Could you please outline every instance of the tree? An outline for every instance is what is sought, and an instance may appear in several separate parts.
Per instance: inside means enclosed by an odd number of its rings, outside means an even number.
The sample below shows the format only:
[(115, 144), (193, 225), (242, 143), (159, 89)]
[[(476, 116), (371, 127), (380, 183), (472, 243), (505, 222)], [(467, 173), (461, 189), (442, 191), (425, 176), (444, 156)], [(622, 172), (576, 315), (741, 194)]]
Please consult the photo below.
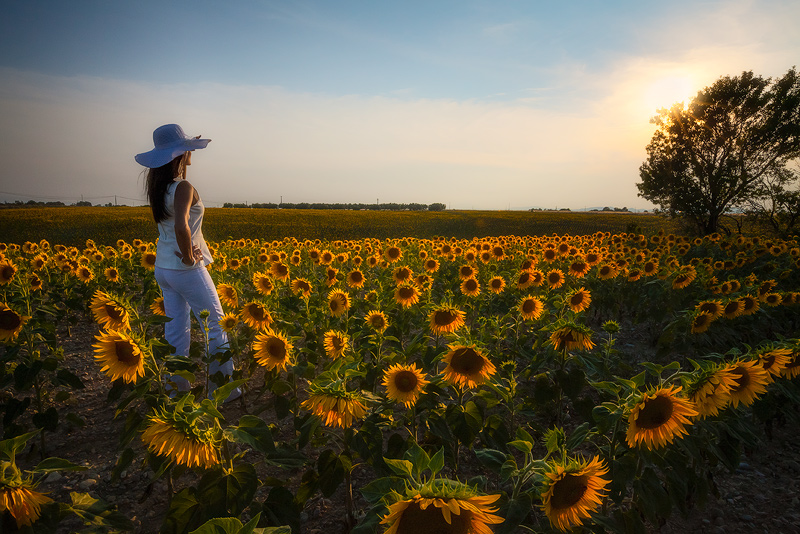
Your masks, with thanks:
[(743, 211), (753, 215), (771, 227), (775, 234), (784, 239), (788, 238), (792, 235), (797, 233), (800, 226), (800, 166), (794, 169), (783, 166), (777, 166), (766, 173), (754, 196), (748, 200), (742, 207)]
[(656, 204), (669, 214), (686, 216), (704, 236), (720, 229), (720, 217), (732, 208), (745, 203), (758, 194), (765, 178), (772, 169), (783, 167), (800, 156), (800, 79), (794, 67), (778, 80), (753, 75), (752, 71), (733, 77), (723, 77), (698, 93), (688, 106), (678, 103), (667, 109), (662, 107), (651, 121), (658, 127), (647, 147), (647, 159), (640, 168), (639, 196)]

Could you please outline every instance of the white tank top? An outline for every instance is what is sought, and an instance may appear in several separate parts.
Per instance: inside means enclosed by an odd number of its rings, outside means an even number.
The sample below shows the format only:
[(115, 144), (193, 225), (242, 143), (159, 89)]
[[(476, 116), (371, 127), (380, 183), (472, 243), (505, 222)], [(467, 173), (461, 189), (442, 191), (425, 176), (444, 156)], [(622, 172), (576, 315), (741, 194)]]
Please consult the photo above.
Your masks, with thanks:
[(180, 253), (175, 233), (174, 204), (174, 198), (177, 185), (183, 179), (177, 178), (169, 186), (165, 194), (164, 205), (170, 216), (158, 223), (159, 235), (157, 245), (155, 266), (160, 268), (182, 270), (202, 268), (214, 261), (202, 234), (202, 223), (204, 211), (204, 206), (201, 199), (189, 209), (188, 223), (193, 245), (199, 247), (202, 252), (203, 260), (197, 262), (192, 266), (188, 266), (182, 263), (181, 258), (174, 253)]

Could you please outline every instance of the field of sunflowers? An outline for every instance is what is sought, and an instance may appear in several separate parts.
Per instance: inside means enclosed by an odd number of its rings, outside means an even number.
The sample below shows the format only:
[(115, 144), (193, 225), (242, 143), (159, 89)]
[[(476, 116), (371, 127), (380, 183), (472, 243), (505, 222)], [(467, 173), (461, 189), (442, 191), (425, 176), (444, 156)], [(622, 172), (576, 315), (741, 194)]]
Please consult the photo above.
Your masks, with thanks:
[[(108, 407), (122, 423), (114, 481), (143, 468), (152, 480), (169, 480), (170, 499), (160, 532), (301, 532), (304, 506), (318, 495), (337, 500), (345, 531), (403, 533), (565, 532), (579, 525), (591, 532), (647, 532), (669, 516), (702, 505), (714, 491), (713, 472), (738, 467), (743, 448), (760, 442), (769, 424), (798, 420), (800, 403), (800, 246), (797, 242), (746, 236), (689, 238), (676, 234), (598, 231), (583, 235), (509, 236), (476, 238), (230, 239), (210, 242), (216, 261), (209, 267), (226, 314), (220, 324), (227, 337), (226, 351), (209, 355), (207, 335), (196, 338), (188, 355), (174, 355), (163, 339), (164, 306), (153, 273), (155, 243), (141, 239), (87, 240), (78, 247), (33, 240), (0, 244), (0, 357), (3, 361), (0, 508), (3, 532), (58, 532), (59, 522), (81, 520), (85, 533), (131, 530), (130, 520), (97, 494), (73, 492), (70, 502), (57, 502), (36, 488), (50, 473), (86, 469), (48, 449), (48, 436), (63, 426), (86, 424), (67, 407), (83, 381), (65, 365), (62, 346), (77, 323), (92, 322), (94, 364), (107, 381)], [(616, 341), (634, 329), (650, 343), (647, 354), (627, 353)], [(235, 361), (233, 381), (207, 373), (212, 362)], [(173, 376), (185, 377), (194, 385), (189, 393), (175, 395)], [(243, 407), (236, 421), (223, 415), (232, 403)], [(237, 387), (244, 392), (238, 400), (224, 403)], [(195, 331), (203, 332), (209, 318), (200, 316)]]

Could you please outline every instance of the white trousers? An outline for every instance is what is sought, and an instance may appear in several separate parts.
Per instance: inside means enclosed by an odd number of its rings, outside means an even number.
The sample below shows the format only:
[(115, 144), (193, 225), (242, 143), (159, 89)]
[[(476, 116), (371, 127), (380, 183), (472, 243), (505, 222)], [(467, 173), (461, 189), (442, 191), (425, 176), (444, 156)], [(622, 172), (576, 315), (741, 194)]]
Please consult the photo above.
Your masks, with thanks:
[[(216, 354), (229, 348), (226, 334), (219, 324), (223, 311), (215, 286), (206, 268), (180, 270), (166, 269), (155, 267), (155, 277), (162, 291), (166, 316), (173, 319), (165, 324), (165, 337), (167, 342), (174, 347), (178, 355), (189, 356), (191, 326), (190, 309), (202, 328), (204, 322), (199, 314), (206, 309), (210, 313), (206, 320), (208, 325), (208, 354)], [(232, 359), (221, 365), (216, 361), (212, 361), (209, 370), (210, 376), (221, 370), (224, 376), (231, 376), (234, 367)], [(177, 375), (169, 378), (176, 383), (181, 391), (189, 390), (189, 382)]]

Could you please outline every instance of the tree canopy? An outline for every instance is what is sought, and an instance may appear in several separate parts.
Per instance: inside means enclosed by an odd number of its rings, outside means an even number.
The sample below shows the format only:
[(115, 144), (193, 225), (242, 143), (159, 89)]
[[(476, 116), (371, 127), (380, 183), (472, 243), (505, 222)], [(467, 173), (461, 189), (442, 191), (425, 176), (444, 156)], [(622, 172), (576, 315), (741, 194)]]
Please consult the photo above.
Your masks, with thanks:
[(794, 67), (783, 76), (775, 80), (754, 75), (752, 71), (733, 77), (723, 77), (697, 93), (688, 106), (678, 103), (667, 109), (662, 107), (651, 121), (658, 127), (647, 147), (647, 159), (640, 168), (639, 196), (652, 202), (671, 215), (683, 215), (693, 223), (702, 235), (718, 231), (722, 214), (763, 193), (765, 180), (778, 174), (800, 156), (800, 79)]

